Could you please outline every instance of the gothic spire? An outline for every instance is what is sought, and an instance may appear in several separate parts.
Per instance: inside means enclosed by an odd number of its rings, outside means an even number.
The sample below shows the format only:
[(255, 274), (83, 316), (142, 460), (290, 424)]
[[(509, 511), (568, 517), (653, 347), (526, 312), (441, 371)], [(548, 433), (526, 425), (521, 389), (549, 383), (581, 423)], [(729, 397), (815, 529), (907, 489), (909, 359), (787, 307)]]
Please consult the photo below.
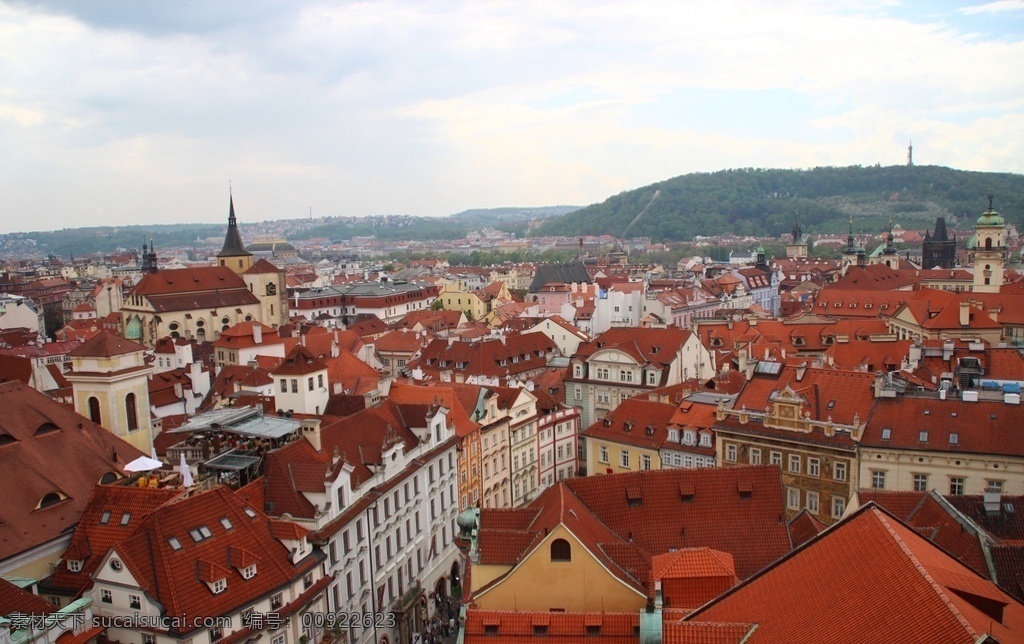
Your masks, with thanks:
[(237, 221), (233, 203), (233, 196), (229, 188), (229, 212), (228, 225), (224, 243), (222, 250), (218, 253), (218, 257), (250, 256), (252, 254), (245, 250), (237, 225)]

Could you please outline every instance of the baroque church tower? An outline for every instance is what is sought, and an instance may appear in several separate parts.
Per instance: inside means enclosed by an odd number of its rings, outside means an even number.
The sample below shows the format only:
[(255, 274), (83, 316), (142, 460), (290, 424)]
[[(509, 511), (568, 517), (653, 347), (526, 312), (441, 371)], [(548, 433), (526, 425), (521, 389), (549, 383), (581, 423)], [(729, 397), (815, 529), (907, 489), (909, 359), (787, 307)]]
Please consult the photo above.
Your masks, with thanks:
[(989, 207), (977, 220), (975, 234), (968, 243), (968, 250), (972, 258), (973, 276), (973, 290), (977, 292), (990, 293), (998, 293), (1004, 282), (1003, 270), (1006, 259), (1006, 248), (1005, 244), (1006, 232), (1005, 222), (1002, 216), (992, 208), (993, 197), (989, 194)]

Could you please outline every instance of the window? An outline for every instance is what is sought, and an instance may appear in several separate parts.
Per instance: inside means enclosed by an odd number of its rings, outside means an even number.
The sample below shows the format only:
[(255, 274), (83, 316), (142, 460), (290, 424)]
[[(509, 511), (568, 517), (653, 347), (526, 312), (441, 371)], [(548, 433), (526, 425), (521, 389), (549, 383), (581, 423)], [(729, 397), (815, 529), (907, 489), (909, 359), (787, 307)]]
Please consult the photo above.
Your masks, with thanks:
[(846, 462), (841, 461), (834, 463), (833, 472), (833, 477), (835, 481), (846, 481), (847, 477), (847, 466)]
[(811, 513), (817, 514), (819, 510), (819, 493), (815, 492), (808, 491), (807, 496), (807, 503), (806, 507)]
[(270, 605), (271, 611), (275, 611), (281, 608), (282, 602), (282, 595), (280, 593), (273, 595), (270, 599)]
[(891, 436), (891, 429), (889, 428), (884, 428), (883, 427), (881, 436), (882, 440), (890, 440)]
[(318, 374), (317, 377), (317, 385), (319, 388), (323, 388), (323, 374)]
[(837, 519), (841, 517), (845, 509), (845, 499), (841, 497), (832, 497), (832, 516)]
[(311, 376), (307, 378), (307, 383), (308, 391), (313, 391), (314, 389), (314, 380), (312, 376)]
[(574, 396), (575, 400), (581, 400), (582, 398), (582, 390), (580, 386), (575, 386), (574, 389)]
[(751, 448), (749, 454), (749, 463), (752, 465), (761, 465), (761, 452), (760, 448)]
[(670, 429), (668, 432), (668, 442), (679, 443), (679, 434), (678, 430), (674, 429)]
[(571, 561), (571, 546), (567, 540), (559, 538), (552, 541), (550, 547), (551, 562), (567, 562)]
[(136, 403), (136, 397), (134, 393), (130, 393), (126, 395), (125, 400), (127, 427), (129, 431), (133, 431), (139, 429), (138, 418)]
[(1003, 480), (986, 480), (986, 491), (998, 492), (1002, 492), (1003, 488)]
[(705, 433), (700, 435), (700, 445), (706, 447), (711, 446), (712, 438), (710, 434)]
[(81, 566), (82, 562), (79, 560), (68, 560), (67, 563), (67, 567), (70, 572), (81, 572)]
[(620, 466), (624, 468), (630, 468), (630, 453), (626, 450), (620, 450)]
[(620, 376), (619, 380), (622, 382), (633, 382), (633, 372), (628, 370), (622, 370), (619, 375)]
[(820, 474), (820, 460), (817, 458), (808, 458), (808, 475), (814, 477), (818, 477)]
[(954, 445), (958, 444), (958, 433), (951, 433), (949, 437), (949, 444)]
[(928, 442), (928, 432), (927, 430), (923, 430), (919, 432), (919, 442), (925, 443)]
[(775, 465), (780, 466), (782, 465), (782, 456), (781, 452), (772, 451), (770, 454), (770, 461), (771, 465)]
[(950, 495), (963, 495), (965, 487), (965, 479), (962, 477), (950, 477)]
[(156, 644), (156, 636), (151, 633), (143, 633), (143, 644)]
[(101, 592), (101, 602), (103, 603), (112, 604), (112, 595), (110, 590), (104, 589)]
[(230, 530), (233, 526), (228, 517), (221, 517), (220, 521), (222, 525), (226, 530)]
[(599, 462), (604, 463), (608, 463), (609, 459), (608, 448), (602, 444), (599, 448)]
[(257, 569), (255, 564), (245, 567), (242, 571), (242, 575), (244, 579), (251, 579), (256, 575)]
[(109, 521), (111, 514), (110, 510), (105, 510), (102, 514), (99, 522), (101, 525), (105, 525), (109, 523)]
[(736, 462), (737, 458), (737, 446), (734, 444), (726, 444), (726, 462)]
[(799, 474), (801, 471), (801, 457), (798, 455), (789, 455), (788, 464), (788, 469), (790, 473), (794, 473)]
[(102, 424), (101, 419), (100, 403), (97, 397), (91, 397), (88, 399), (89, 417), (91, 421), (97, 424)]
[(928, 490), (928, 474), (913, 474), (913, 490), (916, 492), (924, 492)]
[(280, 382), (280, 391), (283, 393), (287, 393), (288, 388), (287, 387), (287, 379), (281, 379)]
[(209, 630), (209, 638), (211, 642), (215, 642), (223, 638), (223, 631), (221, 627), (214, 627)]
[(223, 593), (226, 588), (226, 578), (222, 578), (214, 581), (212, 585), (212, 592), (215, 594)]
[(652, 464), (650, 455), (643, 455), (641, 461), (641, 469), (646, 470), (650, 470)]
[(872, 488), (877, 489), (884, 489), (885, 487), (886, 472), (884, 471), (873, 470), (871, 474), (872, 482)]
[(130, 608), (137, 609), (141, 609), (141, 599), (139, 595), (131, 594), (129, 597), (129, 604)]
[(800, 507), (800, 489), (790, 487), (786, 488), (787, 494), (787, 508), (793, 510), (798, 510)]

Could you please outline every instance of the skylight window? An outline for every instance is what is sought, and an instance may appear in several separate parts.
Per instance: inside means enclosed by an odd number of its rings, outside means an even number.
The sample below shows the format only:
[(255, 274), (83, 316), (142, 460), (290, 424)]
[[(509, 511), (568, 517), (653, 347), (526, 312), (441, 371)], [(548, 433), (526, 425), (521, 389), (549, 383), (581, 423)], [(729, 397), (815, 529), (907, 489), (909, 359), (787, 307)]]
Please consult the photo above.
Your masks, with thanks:
[(883, 428), (882, 431), (881, 438), (884, 440), (890, 440), (891, 436), (891, 429), (889, 428)]
[(182, 548), (181, 544), (177, 537), (172, 536), (168, 540), (169, 544), (171, 545), (172, 549), (176, 551)]
[(111, 512), (109, 510), (105, 510), (102, 514), (99, 522), (102, 526), (108, 524), (111, 516)]
[(927, 442), (928, 440), (928, 431), (924, 430), (923, 430), (919, 432), (919, 442)]
[(198, 529), (203, 538), (208, 538), (212, 537), (212, 533), (207, 526), (203, 525), (198, 528)]
[(951, 433), (949, 439), (950, 444), (954, 445), (958, 444), (959, 440), (958, 439), (958, 433)]
[(246, 507), (245, 506), (244, 511), (250, 518), (256, 518), (257, 516), (256, 512), (251, 508), (250, 507)]
[(221, 525), (226, 529), (228, 530), (232, 529), (233, 525), (227, 517), (222, 517), (220, 520)]
[(120, 525), (122, 526), (126, 526), (129, 522), (131, 517), (130, 513), (124, 512), (126, 513), (123, 513), (120, 521)]

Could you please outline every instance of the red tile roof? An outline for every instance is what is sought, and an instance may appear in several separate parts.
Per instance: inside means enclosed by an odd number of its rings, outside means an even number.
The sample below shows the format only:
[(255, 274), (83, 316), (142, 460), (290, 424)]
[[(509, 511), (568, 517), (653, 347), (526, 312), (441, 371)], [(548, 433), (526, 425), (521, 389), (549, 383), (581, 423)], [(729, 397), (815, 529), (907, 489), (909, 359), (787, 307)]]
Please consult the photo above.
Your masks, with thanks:
[(36, 595), (15, 585), (3, 578), (0, 578), (0, 616), (9, 616), (13, 613), (21, 613), (27, 615), (40, 615), (49, 614), (57, 610), (56, 606)]
[(244, 280), (229, 268), (220, 266), (204, 266), (181, 269), (165, 270), (145, 274), (132, 290), (132, 295), (143, 296), (154, 296), (234, 289), (241, 289), (248, 293), (248, 289)]
[(663, 644), (744, 644), (750, 641), (758, 625), (751, 624), (707, 623), (670, 621), (666, 620), (663, 625), (662, 640)]
[[(123, 465), (143, 454), (102, 427), (78, 415), (74, 411), (19, 382), (0, 384), (0, 409), (4, 409), (0, 437), (0, 489), (6, 490), (0, 508), (0, 560), (45, 543), (68, 531), (79, 521), (94, 487), (108, 473), (123, 474)], [(42, 499), (53, 492), (68, 498), (37, 510)]]
[(827, 526), (820, 521), (805, 509), (801, 511), (789, 521), (789, 529), (794, 547), (798, 547), (809, 541), (816, 536), (825, 530)]
[[(109, 549), (130, 536), (153, 511), (181, 495), (181, 490), (169, 488), (140, 488), (136, 486), (110, 485), (101, 485), (94, 488), (66, 552), (52, 579), (52, 583), (55, 587), (71, 591), (77, 596), (91, 584), (91, 575), (101, 563)], [(71, 572), (67, 564), (69, 560), (82, 561), (80, 572)]]
[(104, 331), (97, 334), (79, 346), (69, 352), (68, 355), (74, 357), (110, 357), (125, 354), (145, 351), (145, 347), (120, 335), (108, 331)]
[[(161, 507), (151, 514), (132, 536), (114, 548), (115, 556), (120, 556), (128, 570), (147, 594), (161, 606), (165, 615), (227, 615), (291, 582), (319, 565), (318, 557), (312, 554), (292, 564), (290, 550), (271, 534), (270, 521), (259, 508), (253, 508), (226, 488), (219, 487)], [(246, 580), (229, 554), (232, 548), (243, 549), (258, 559), (257, 573)], [(204, 582), (203, 577), (210, 581), (226, 577), (228, 589), (215, 595)], [(197, 542), (190, 535), (190, 531), (203, 526), (213, 535)], [(173, 536), (180, 545), (177, 550), (170, 540)], [(231, 527), (221, 524), (226, 517)]]
[[(968, 454), (995, 454), (1013, 456), (1024, 454), (1024, 406), (1007, 404), (1001, 401), (967, 402), (953, 398), (945, 399), (906, 396), (897, 398), (881, 398), (876, 401), (861, 438), (861, 444), (868, 447)], [(883, 437), (883, 430), (888, 430), (888, 438)]]
[(607, 440), (654, 450), (659, 449), (667, 441), (669, 424), (677, 410), (675, 405), (650, 401), (639, 397), (625, 400), (603, 418), (582, 431), (581, 435), (591, 438)]
[(610, 612), (594, 613), (569, 613), (484, 610), (471, 608), (467, 611), (464, 629), (464, 641), (468, 644), (475, 642), (493, 644), (533, 641), (536, 637), (543, 637), (545, 642), (576, 644), (586, 641), (614, 644), (635, 644), (638, 640), (639, 614)]
[(303, 376), (327, 370), (326, 364), (315, 356), (304, 345), (296, 345), (285, 357), (281, 364), (274, 368), (271, 373), (271, 377), (286, 376)]
[[(734, 557), (737, 575), (745, 579), (791, 549), (789, 534), (785, 522), (780, 471), (777, 467), (737, 467), (739, 468), (673, 469), (568, 479), (565, 485), (608, 527), (625, 540), (631, 539), (644, 550), (652, 554), (664, 553), (673, 548), (707, 547), (729, 553)], [(634, 489), (639, 491), (640, 503), (631, 505), (628, 497)], [(739, 487), (749, 488), (751, 493), (740, 493)]]
[(822, 641), (858, 643), (872, 641), (961, 642), (965, 644), (981, 641), (986, 632), (999, 642), (1015, 641), (1024, 630), (1024, 606), (875, 505), (867, 506), (687, 618), (696, 622), (757, 622), (752, 642)]
[(736, 409), (764, 410), (772, 395), (788, 386), (805, 400), (805, 408), (814, 420), (826, 420), (830, 417), (837, 423), (852, 424), (856, 415), (862, 422), (874, 403), (874, 373), (834, 370), (809, 367), (804, 370), (788, 365), (782, 367), (777, 375), (756, 373), (743, 389), (734, 405)]

